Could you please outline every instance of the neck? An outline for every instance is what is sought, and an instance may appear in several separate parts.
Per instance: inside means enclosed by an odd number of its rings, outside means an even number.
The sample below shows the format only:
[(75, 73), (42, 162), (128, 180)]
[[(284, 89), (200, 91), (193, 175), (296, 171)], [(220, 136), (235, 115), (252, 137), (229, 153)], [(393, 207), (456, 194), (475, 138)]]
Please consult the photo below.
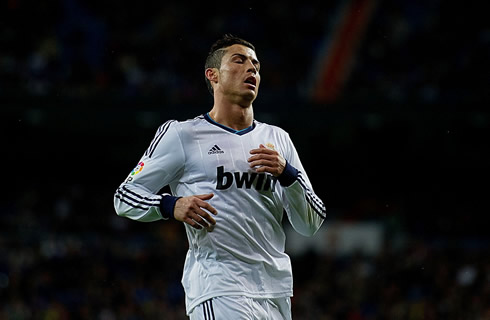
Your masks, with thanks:
[(233, 129), (238, 130), (242, 130), (247, 128), (251, 126), (253, 122), (253, 118), (254, 114), (252, 105), (247, 106), (243, 106), (236, 104), (228, 104), (230, 105), (216, 103), (216, 101), (211, 111), (209, 112), (209, 116), (216, 122)]

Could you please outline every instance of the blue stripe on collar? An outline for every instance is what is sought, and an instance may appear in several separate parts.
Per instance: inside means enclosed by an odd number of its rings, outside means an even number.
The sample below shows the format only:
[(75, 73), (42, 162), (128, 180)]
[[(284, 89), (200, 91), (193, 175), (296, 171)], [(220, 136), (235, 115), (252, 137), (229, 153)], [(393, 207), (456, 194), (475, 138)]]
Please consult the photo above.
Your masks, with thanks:
[(236, 130), (221, 124), (213, 120), (209, 115), (209, 113), (205, 113), (203, 118), (212, 124), (217, 126), (229, 132), (239, 135), (243, 135), (253, 130), (256, 126), (256, 124), (254, 120), (252, 124), (252, 125), (244, 129), (240, 130)]

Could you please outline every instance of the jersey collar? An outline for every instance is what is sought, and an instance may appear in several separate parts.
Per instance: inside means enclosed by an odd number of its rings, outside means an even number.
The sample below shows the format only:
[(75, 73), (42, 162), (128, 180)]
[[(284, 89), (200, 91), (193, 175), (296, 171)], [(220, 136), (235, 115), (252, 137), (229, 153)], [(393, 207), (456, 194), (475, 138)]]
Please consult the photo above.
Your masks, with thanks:
[(244, 129), (240, 130), (236, 130), (221, 124), (213, 120), (209, 115), (209, 113), (205, 113), (207, 114), (204, 114), (204, 119), (208, 121), (208, 122), (225, 130), (232, 133), (239, 135), (243, 135), (253, 130), (256, 126), (255, 119), (252, 124), (252, 125)]

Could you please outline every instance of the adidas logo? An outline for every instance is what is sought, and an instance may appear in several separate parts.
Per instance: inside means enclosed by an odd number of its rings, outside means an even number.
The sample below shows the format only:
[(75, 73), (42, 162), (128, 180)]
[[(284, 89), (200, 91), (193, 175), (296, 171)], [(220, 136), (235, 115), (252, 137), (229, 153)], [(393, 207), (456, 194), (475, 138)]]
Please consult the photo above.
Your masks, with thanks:
[(208, 152), (209, 155), (216, 154), (223, 154), (224, 152), (218, 145), (214, 145)]

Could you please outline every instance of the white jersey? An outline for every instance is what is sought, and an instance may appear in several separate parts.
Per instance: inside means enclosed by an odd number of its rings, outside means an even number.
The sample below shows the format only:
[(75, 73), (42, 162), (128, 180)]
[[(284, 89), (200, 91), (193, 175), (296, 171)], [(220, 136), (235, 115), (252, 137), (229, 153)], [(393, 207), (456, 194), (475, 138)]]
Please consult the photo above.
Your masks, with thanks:
[[(168, 121), (159, 128), (153, 140), (136, 167), (116, 191), (114, 202), (117, 214), (139, 221), (155, 221), (173, 215), (173, 207), (178, 197), (211, 193), (215, 196), (208, 202), (217, 210), (216, 223), (213, 231), (199, 230), (185, 224), (189, 245), (184, 268), (182, 282), (186, 295), (187, 314), (200, 303), (214, 297), (228, 295), (239, 295), (254, 298), (274, 298), (292, 296), (292, 272), (290, 260), (285, 251), (285, 235), (282, 224), (283, 212), (286, 211), (289, 220), (296, 231), (304, 235), (311, 236), (319, 229), (325, 217), (325, 206), (315, 194), (288, 134), (278, 127), (254, 121), (252, 127), (237, 131), (214, 122), (207, 114), (188, 121)], [(258, 148), (260, 144), (276, 150), (287, 160), (286, 171), (278, 179), (267, 173), (257, 173), (249, 165), (250, 150)], [(173, 195), (158, 195), (159, 190), (168, 184)]]

